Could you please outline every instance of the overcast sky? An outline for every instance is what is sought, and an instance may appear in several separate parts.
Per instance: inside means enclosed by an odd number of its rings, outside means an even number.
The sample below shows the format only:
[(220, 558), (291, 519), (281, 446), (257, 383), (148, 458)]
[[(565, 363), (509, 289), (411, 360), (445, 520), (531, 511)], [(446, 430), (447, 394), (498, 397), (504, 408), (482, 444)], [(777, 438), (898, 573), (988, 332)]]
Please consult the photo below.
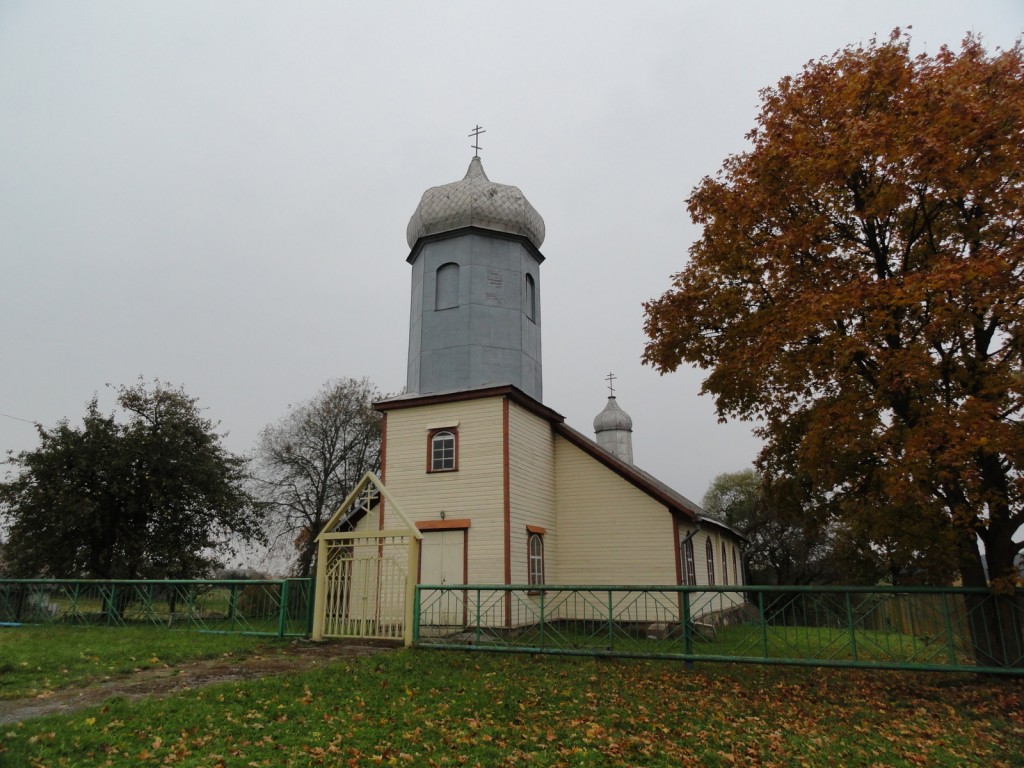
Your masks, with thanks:
[(37, 445), (32, 420), (51, 427), (64, 416), (77, 423), (94, 392), (108, 411), (115, 401), (106, 384), (132, 384), (140, 375), (182, 385), (229, 434), (225, 444), (237, 453), (251, 451), (259, 431), (334, 377), (369, 377), (384, 392), (397, 392), (405, 384), (410, 290), (405, 227), (425, 188), (461, 179), (473, 154), (467, 133), (480, 123), (483, 166), (492, 181), (519, 186), (547, 222), (541, 283), (545, 402), (587, 435), (607, 396), (605, 374), (616, 373), (618, 402), (633, 417), (635, 462), (697, 501), (717, 474), (749, 467), (759, 448), (746, 423), (718, 424), (711, 399), (698, 396), (703, 373), (691, 369), (662, 377), (639, 362), (644, 344), (642, 303), (666, 291), (699, 231), (687, 220), (684, 199), (703, 176), (715, 173), (727, 155), (743, 150), (758, 108), (758, 90), (839, 48), (910, 25), (916, 52), (957, 45), (967, 31), (981, 34), (989, 48), (1009, 47), (1024, 29), (1024, 4), (1017, 0), (938, 2), (596, 2), (347, 2), (0, 0), (0, 418), (0, 456)]

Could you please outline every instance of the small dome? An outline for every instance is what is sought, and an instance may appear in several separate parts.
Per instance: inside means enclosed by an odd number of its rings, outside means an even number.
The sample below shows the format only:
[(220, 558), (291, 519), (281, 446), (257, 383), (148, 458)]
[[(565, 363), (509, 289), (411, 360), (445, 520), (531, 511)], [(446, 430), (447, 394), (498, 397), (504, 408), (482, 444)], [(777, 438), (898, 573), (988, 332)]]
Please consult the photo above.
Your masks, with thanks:
[(422, 236), (473, 226), (525, 236), (538, 249), (545, 238), (545, 226), (542, 218), (517, 187), (493, 183), (486, 176), (479, 158), (474, 156), (463, 180), (429, 189), (424, 193), (416, 210), (410, 219), (407, 230), (407, 241), (411, 249)]
[(597, 433), (614, 430), (619, 430), (632, 431), (632, 420), (630, 416), (619, 407), (614, 396), (609, 396), (607, 404), (603, 410), (594, 420), (594, 431)]

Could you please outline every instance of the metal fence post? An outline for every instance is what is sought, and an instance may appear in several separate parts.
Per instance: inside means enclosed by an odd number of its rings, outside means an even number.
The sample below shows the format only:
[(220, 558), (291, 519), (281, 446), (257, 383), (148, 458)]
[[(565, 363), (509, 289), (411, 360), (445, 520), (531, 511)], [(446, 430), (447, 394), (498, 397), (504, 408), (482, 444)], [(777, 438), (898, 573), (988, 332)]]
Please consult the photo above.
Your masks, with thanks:
[(306, 578), (306, 595), (305, 612), (304, 635), (308, 637), (312, 635), (313, 619), (314, 614), (313, 610), (316, 588), (316, 581), (315, 577), (311, 576)]
[(691, 656), (693, 652), (693, 632), (694, 628), (691, 619), (690, 591), (682, 591), (682, 616), (684, 639), (684, 653)]
[(279, 610), (278, 631), (277, 633), (279, 638), (283, 638), (285, 633), (287, 624), (289, 580), (284, 578), (280, 583), (279, 598), (280, 599)]
[(613, 624), (613, 615), (614, 611), (613, 606), (613, 599), (612, 590), (608, 588), (607, 593), (608, 598), (607, 602), (608, 608), (608, 650), (611, 651), (614, 647)]
[(764, 607), (764, 592), (758, 590), (757, 594), (758, 600), (758, 610), (762, 644), (762, 654), (765, 659), (769, 658), (769, 654), (767, 630), (767, 622)]
[(845, 599), (847, 619), (850, 633), (852, 659), (855, 663), (858, 659), (856, 636), (856, 630), (853, 611), (851, 593), (845, 592)]

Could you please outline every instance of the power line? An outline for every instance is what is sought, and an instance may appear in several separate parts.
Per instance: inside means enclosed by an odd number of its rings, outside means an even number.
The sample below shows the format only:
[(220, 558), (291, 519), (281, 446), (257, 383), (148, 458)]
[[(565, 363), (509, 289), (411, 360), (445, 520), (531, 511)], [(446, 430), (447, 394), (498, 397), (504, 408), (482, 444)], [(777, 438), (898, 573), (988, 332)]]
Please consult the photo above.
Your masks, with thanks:
[(4, 413), (0, 413), (0, 416), (30, 424), (39, 427), (43, 426), (38, 422), (22, 418), (8, 414)]

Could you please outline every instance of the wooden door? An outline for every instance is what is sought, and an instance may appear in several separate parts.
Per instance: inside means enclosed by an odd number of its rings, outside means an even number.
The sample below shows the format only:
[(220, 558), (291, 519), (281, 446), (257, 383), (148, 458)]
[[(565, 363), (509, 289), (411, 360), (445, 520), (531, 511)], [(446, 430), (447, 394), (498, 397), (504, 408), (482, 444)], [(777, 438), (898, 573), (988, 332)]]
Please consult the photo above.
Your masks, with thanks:
[[(462, 530), (445, 530), (441, 531), (425, 531), (421, 542), (420, 583), (428, 585), (456, 585), (465, 583), (466, 559), (466, 532)], [(431, 625), (462, 625), (464, 620), (465, 595), (460, 591), (424, 590), (421, 594), (421, 623)]]

